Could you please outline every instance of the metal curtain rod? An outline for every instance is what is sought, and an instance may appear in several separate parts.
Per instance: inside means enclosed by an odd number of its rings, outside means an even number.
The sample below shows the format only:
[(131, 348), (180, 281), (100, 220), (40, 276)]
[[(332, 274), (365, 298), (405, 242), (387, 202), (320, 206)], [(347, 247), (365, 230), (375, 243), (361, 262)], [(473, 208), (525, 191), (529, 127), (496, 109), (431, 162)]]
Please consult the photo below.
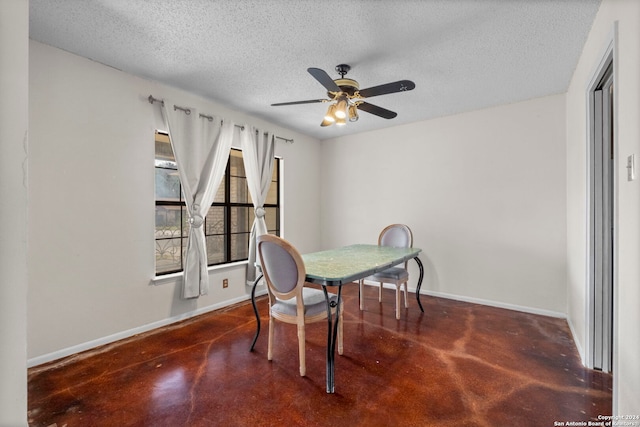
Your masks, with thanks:
[[(164, 100), (153, 97), (153, 95), (149, 95), (148, 99), (149, 103), (153, 104), (155, 102), (159, 102), (164, 107)], [(191, 113), (191, 109), (174, 105), (174, 110), (180, 110), (184, 112), (188, 115)], [(294, 143), (295, 140), (282, 137), (275, 135), (274, 138), (282, 140), (288, 143)], [(205, 118), (210, 121), (213, 121), (214, 117), (206, 115), (200, 113), (198, 117)], [(243, 130), (246, 128), (242, 125), (235, 124), (234, 126)], [(267, 131), (263, 135), (268, 135)], [(258, 131), (255, 132), (258, 133)]]

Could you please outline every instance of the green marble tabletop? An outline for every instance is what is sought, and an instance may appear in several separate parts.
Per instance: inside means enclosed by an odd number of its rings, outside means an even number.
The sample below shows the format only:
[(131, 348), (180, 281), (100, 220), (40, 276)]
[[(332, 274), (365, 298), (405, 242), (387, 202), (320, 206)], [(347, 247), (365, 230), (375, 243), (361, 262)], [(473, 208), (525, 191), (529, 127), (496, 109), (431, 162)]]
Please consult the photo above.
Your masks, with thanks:
[(306, 280), (313, 283), (332, 286), (344, 284), (364, 278), (390, 267), (400, 264), (410, 259), (417, 257), (422, 250), (418, 248), (399, 248), (384, 246), (361, 244), (357, 244), (334, 249), (301, 255), (305, 263), (306, 275)]

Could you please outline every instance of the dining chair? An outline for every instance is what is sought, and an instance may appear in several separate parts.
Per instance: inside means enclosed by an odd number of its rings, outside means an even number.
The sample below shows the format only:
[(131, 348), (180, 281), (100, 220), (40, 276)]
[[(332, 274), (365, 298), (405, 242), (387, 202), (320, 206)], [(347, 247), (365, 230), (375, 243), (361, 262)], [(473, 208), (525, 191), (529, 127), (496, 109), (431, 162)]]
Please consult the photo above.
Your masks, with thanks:
[[(383, 283), (387, 283), (394, 284), (396, 288), (396, 319), (400, 319), (400, 296), (401, 288), (404, 284), (404, 302), (405, 308), (408, 307), (407, 296), (408, 291), (407, 286), (409, 276), (407, 268), (407, 262), (405, 262), (403, 267), (391, 267), (359, 281), (360, 290), (360, 309), (364, 310), (364, 280), (374, 281), (379, 283), (379, 302), (382, 302), (382, 295)], [(384, 228), (379, 235), (378, 246), (386, 246), (408, 248), (412, 247), (413, 243), (413, 236), (409, 226), (402, 224), (393, 224)]]
[[(274, 320), (297, 325), (300, 376), (305, 376), (306, 372), (305, 355), (305, 324), (321, 321), (327, 318), (327, 301), (323, 290), (305, 286), (306, 271), (302, 257), (294, 246), (282, 238), (268, 234), (257, 237), (258, 252), (268, 292), (269, 304), (268, 360), (272, 360), (274, 335)], [(338, 327), (338, 354), (343, 355), (343, 305), (340, 304)], [(329, 293), (329, 304), (337, 303), (337, 295)], [(331, 308), (332, 316), (337, 312), (335, 306)]]

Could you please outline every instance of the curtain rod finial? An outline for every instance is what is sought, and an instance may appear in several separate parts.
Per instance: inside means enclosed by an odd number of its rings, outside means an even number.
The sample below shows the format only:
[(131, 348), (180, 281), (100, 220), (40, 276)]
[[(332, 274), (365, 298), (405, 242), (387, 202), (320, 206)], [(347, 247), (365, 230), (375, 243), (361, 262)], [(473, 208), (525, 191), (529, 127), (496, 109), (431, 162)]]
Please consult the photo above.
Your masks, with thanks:
[(148, 99), (149, 103), (153, 104), (155, 102), (160, 102), (161, 105), (164, 106), (164, 100), (157, 99), (152, 96), (154, 95), (149, 95)]

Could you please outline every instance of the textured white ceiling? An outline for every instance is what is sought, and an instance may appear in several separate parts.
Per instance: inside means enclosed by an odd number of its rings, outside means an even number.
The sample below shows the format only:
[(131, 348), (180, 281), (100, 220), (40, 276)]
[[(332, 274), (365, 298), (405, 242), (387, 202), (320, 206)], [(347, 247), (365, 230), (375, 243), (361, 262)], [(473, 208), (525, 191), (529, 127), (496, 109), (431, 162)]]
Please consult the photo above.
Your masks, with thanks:
[[(230, 107), (321, 139), (360, 132), (559, 93), (566, 90), (601, 0), (597, 0), (303, 0), (30, 0), (30, 34), (33, 39), (109, 65), (135, 75), (159, 81), (214, 100)], [(324, 98), (327, 91), (305, 71), (310, 67), (322, 68), (334, 78), (339, 78), (333, 68), (342, 62), (353, 66), (347, 77), (357, 80), (363, 88), (403, 79), (415, 81), (416, 90), (370, 98), (370, 103), (398, 112), (396, 119), (386, 120), (362, 111), (359, 121), (342, 127), (319, 127), (327, 104), (313, 104), (271, 107), (271, 103)]]

